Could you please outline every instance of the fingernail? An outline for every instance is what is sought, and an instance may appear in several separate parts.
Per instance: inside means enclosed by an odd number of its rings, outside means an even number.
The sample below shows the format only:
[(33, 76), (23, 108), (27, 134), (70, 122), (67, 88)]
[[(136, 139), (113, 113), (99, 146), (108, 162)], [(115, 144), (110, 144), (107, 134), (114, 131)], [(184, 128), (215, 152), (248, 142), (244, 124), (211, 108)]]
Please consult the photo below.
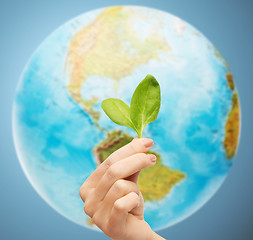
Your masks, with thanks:
[(157, 157), (156, 159), (156, 155), (153, 154), (149, 154), (149, 157), (152, 162), (156, 162)]
[(154, 143), (152, 139), (146, 138), (142, 138), (142, 142), (143, 141), (145, 147), (149, 147), (153, 145), (153, 143)]

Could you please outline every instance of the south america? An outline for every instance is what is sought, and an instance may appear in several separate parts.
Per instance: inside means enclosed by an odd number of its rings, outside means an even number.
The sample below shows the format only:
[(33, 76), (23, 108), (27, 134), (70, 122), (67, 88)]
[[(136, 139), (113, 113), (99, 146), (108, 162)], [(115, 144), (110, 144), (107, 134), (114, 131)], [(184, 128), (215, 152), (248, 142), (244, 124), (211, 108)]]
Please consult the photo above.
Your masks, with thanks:
[[(175, 170), (168, 167), (163, 164), (161, 157), (159, 153), (152, 151), (147, 152), (150, 153), (155, 154), (157, 158), (156, 164), (151, 167), (142, 169), (139, 176), (138, 181), (138, 185), (141, 192), (143, 196), (145, 202), (152, 201), (156, 201), (160, 200), (170, 193), (174, 186), (185, 179), (186, 175), (179, 170)], [(120, 130), (115, 130), (111, 132), (107, 132), (107, 136), (105, 140), (104, 140), (95, 147), (93, 149), (97, 165), (101, 164), (110, 154), (125, 145), (131, 142), (134, 139), (129, 134), (125, 133)]]

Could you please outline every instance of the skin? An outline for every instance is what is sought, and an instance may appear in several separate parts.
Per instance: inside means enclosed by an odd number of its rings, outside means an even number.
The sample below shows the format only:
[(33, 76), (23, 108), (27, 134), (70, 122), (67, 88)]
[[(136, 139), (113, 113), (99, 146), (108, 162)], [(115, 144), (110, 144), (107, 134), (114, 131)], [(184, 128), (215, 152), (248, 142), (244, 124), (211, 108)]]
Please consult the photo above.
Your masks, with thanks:
[(165, 239), (155, 233), (144, 219), (144, 200), (137, 184), (140, 171), (144, 168), (153, 166), (156, 162), (151, 160), (156, 156), (155, 155), (146, 153), (153, 147), (153, 139), (141, 138), (136, 137), (128, 144), (115, 151), (104, 161), (97, 168), (86, 180), (80, 188), (79, 193), (84, 203), (84, 212), (93, 219), (94, 223), (109, 237), (114, 240), (134, 240), (138, 239), (147, 240), (163, 240)]

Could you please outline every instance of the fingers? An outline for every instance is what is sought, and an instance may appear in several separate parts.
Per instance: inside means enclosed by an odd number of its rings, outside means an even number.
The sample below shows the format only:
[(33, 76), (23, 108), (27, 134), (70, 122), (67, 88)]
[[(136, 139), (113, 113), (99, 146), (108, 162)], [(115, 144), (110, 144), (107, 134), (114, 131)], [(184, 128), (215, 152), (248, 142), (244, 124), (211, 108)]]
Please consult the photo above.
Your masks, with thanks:
[(131, 181), (123, 179), (120, 179), (115, 182), (107, 193), (104, 199), (103, 198), (103, 203), (106, 207), (107, 208), (112, 209), (114, 202), (118, 199), (126, 195), (131, 192), (135, 192), (136, 194), (140, 196), (140, 197), (143, 201), (140, 202), (140, 206), (132, 210), (131, 213), (135, 215), (143, 215), (144, 211), (144, 200), (137, 184)]
[(84, 183), (81, 188), (88, 187), (95, 187), (98, 181), (104, 174), (108, 168), (116, 162), (137, 153), (144, 153), (149, 151), (152, 147), (154, 143), (152, 139), (146, 138), (140, 138), (136, 137), (129, 143), (114, 152), (101, 164), (95, 170)]
[(90, 189), (88, 196), (83, 200), (84, 202), (84, 206), (83, 208), (85, 213), (92, 218), (93, 217), (95, 213), (98, 208), (99, 202), (92, 200), (94, 199), (93, 196), (94, 189)]
[(131, 210), (130, 213), (138, 216), (143, 216), (144, 212), (144, 200), (141, 192), (139, 192), (139, 199), (140, 197), (139, 201), (140, 201), (139, 205)]
[[(117, 200), (131, 192), (135, 192), (138, 196), (140, 195), (140, 191), (137, 184), (134, 183), (130, 181), (123, 179), (118, 179), (112, 186), (107, 193), (105, 197), (102, 202), (99, 203), (101, 204), (95, 203), (91, 206), (88, 206), (90, 210), (86, 210), (92, 217), (94, 221), (98, 227), (103, 226), (105, 220), (109, 215), (112, 209), (114, 204)], [(140, 215), (143, 214), (142, 212), (137, 209), (135, 209), (136, 215)], [(91, 197), (90, 195), (89, 198)], [(93, 198), (94, 200), (94, 195)]]
[(135, 173), (144, 168), (152, 166), (155, 164), (156, 156), (152, 154), (138, 153), (137, 153), (133, 155), (115, 163), (112, 165), (110, 167), (105, 173), (97, 185), (94, 192), (96, 197), (96, 201), (101, 201), (114, 183), (115, 182), (119, 179), (125, 178)]
[(104, 196), (103, 204), (107, 205), (110, 209), (113, 207), (114, 202), (118, 199), (131, 192), (135, 192), (138, 196), (140, 191), (138, 185), (130, 181), (124, 179), (120, 179), (115, 182), (106, 194), (105, 198)]
[[(84, 210), (86, 214), (93, 218), (95, 213), (95, 216), (97, 220), (96, 224), (98, 224), (101, 220), (103, 223), (103, 216), (107, 216), (108, 214), (108, 210), (110, 213), (115, 201), (131, 192), (135, 192), (138, 196), (142, 197), (139, 188), (137, 184), (131, 181), (123, 179), (118, 179), (112, 186), (106, 194), (102, 202), (97, 201), (96, 196), (94, 193), (95, 189), (91, 189), (89, 192), (89, 196), (85, 202), (84, 206)], [(144, 206), (142, 202), (140, 208), (138, 209), (133, 209), (135, 210), (131, 213), (137, 215), (142, 215), (144, 211)]]
[[(106, 165), (111, 165), (116, 162), (121, 160), (122, 159), (130, 156), (136, 153), (144, 153), (150, 150), (152, 147), (154, 143), (152, 139), (146, 138), (139, 138), (137, 137), (132, 140), (132, 141), (114, 152), (104, 161)], [(106, 164), (109, 160), (110, 164)]]
[(107, 226), (111, 228), (113, 231), (113, 229), (117, 229), (117, 231), (122, 231), (124, 228), (128, 214), (131, 210), (139, 206), (140, 200), (139, 196), (134, 192), (131, 192), (126, 195), (120, 198), (115, 201), (109, 217), (107, 222)]

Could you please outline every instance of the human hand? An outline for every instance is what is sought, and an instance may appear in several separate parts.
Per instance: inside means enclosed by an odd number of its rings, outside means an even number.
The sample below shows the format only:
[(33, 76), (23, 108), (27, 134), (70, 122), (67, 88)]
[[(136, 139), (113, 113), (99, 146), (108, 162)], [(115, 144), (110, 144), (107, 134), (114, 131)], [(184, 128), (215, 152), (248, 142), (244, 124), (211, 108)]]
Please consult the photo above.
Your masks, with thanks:
[(144, 168), (153, 166), (156, 162), (156, 156), (152, 154), (145, 154), (153, 147), (153, 139), (141, 138), (136, 137), (128, 144), (114, 152), (103, 162), (96, 169), (86, 180), (80, 188), (79, 193), (84, 203), (84, 212), (93, 219), (93, 222), (109, 237), (115, 240), (139, 240), (163, 239), (153, 231), (143, 217), (144, 211), (144, 201), (137, 184), (139, 173)]

